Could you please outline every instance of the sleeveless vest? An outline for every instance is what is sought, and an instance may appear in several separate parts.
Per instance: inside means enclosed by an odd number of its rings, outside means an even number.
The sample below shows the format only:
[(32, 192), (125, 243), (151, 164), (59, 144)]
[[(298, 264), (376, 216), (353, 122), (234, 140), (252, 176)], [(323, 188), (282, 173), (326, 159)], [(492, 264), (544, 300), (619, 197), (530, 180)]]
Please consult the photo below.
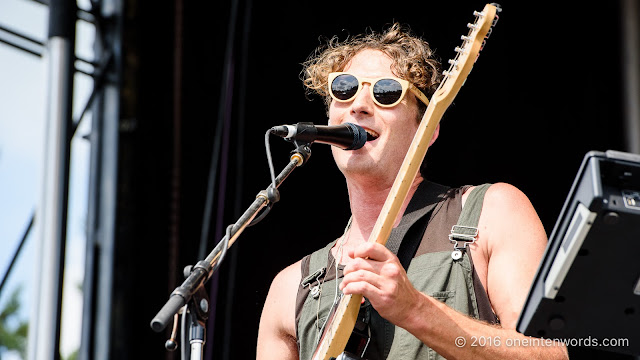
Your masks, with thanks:
[[(392, 252), (397, 253), (403, 239), (413, 237), (420, 241), (407, 269), (407, 276), (416, 289), (443, 302), (459, 312), (492, 323), (497, 323), (497, 318), (493, 312), (486, 293), (474, 269), (470, 254), (460, 244), (461, 256), (454, 261), (454, 244), (449, 238), (453, 225), (476, 227), (482, 206), (482, 201), (488, 185), (479, 186), (468, 196), (463, 213), (461, 197), (470, 186), (452, 189), (425, 181), (417, 189), (407, 208), (399, 225), (393, 229), (386, 245)], [(337, 266), (337, 279), (335, 261), (330, 250), (336, 244), (335, 240), (323, 248), (304, 258), (301, 263), (302, 284), (298, 289), (296, 304), (296, 333), (300, 360), (310, 359), (321, 336), (321, 331), (335, 300), (337, 287), (342, 278), (342, 265)], [(362, 357), (369, 360), (386, 359), (444, 359), (440, 355), (405, 330), (390, 323), (378, 315), (371, 305), (366, 301), (358, 317), (369, 325), (363, 331), (372, 337)], [(355, 328), (364, 323), (359, 321)]]

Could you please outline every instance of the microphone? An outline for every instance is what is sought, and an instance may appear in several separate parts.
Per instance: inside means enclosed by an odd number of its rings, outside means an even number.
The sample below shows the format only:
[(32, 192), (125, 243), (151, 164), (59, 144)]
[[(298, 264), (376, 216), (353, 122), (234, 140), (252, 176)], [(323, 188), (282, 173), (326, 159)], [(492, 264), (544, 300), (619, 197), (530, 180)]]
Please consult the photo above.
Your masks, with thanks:
[(346, 123), (339, 125), (328, 126), (322, 125), (317, 125), (307, 122), (301, 122), (294, 125), (286, 125), (276, 126), (271, 128), (271, 133), (281, 137), (288, 141), (294, 141), (304, 143), (311, 143), (315, 142), (332, 145), (340, 148), (344, 150), (356, 150), (362, 148), (367, 140), (367, 132), (361, 127), (352, 123)]

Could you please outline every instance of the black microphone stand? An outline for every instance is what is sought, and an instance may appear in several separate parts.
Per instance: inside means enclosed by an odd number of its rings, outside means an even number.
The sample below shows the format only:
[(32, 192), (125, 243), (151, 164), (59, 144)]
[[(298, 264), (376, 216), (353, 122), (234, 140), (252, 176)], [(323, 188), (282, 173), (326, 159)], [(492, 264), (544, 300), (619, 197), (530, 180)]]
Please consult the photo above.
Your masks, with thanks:
[(188, 333), (189, 334), (190, 352), (190, 358), (193, 360), (199, 360), (203, 359), (205, 339), (206, 339), (206, 322), (208, 318), (209, 304), (208, 296), (202, 285), (188, 302), (188, 314), (183, 314), (183, 316), (189, 316), (190, 321)]
[[(188, 305), (191, 321), (189, 335), (192, 349), (191, 354), (191, 360), (202, 360), (202, 348), (204, 344), (205, 323), (208, 316), (208, 298), (203, 286), (210, 278), (215, 271), (219, 268), (228, 248), (230, 248), (246, 227), (250, 226), (263, 218), (273, 204), (279, 200), (279, 194), (277, 189), (296, 167), (302, 166), (311, 156), (310, 144), (300, 144), (296, 142), (296, 148), (290, 156), (290, 161), (275, 179), (275, 189), (271, 183), (266, 190), (260, 191), (253, 202), (235, 223), (227, 228), (227, 233), (205, 259), (200, 261), (189, 270), (185, 271), (188, 275), (182, 284), (173, 291), (165, 304), (152, 320), (150, 325), (154, 331), (159, 332), (166, 328), (169, 322), (186, 303)], [(258, 219), (254, 220), (259, 211), (267, 205), (270, 205)]]

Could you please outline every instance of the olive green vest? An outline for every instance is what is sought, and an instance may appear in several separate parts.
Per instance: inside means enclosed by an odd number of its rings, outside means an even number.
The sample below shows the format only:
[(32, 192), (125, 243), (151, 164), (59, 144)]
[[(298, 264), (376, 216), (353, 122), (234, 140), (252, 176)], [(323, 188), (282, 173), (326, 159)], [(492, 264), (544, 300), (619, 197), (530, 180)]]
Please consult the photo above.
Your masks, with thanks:
[[(477, 222), (481, 212), (484, 195), (489, 185), (478, 186), (470, 193), (463, 211), (461, 197), (468, 187), (452, 189), (424, 181), (415, 193), (398, 227), (394, 228), (386, 245), (396, 253), (402, 237), (421, 236), (420, 244), (407, 270), (408, 278), (416, 289), (441, 301), (461, 313), (490, 322), (497, 322), (485, 292), (474, 269), (472, 260), (468, 252), (463, 249), (464, 241), (457, 242), (463, 255), (454, 261), (454, 242), (448, 239), (454, 224), (477, 228)], [(310, 359), (316, 347), (328, 314), (333, 305), (337, 286), (342, 279), (342, 266), (338, 266), (338, 276), (336, 280), (336, 267), (330, 250), (335, 244), (334, 240), (325, 247), (304, 258), (301, 265), (303, 283), (299, 287), (296, 310), (296, 335), (301, 360)], [(371, 340), (364, 355), (365, 359), (444, 359), (405, 330), (382, 319), (367, 302), (370, 311), (361, 311), (361, 315), (366, 314)]]

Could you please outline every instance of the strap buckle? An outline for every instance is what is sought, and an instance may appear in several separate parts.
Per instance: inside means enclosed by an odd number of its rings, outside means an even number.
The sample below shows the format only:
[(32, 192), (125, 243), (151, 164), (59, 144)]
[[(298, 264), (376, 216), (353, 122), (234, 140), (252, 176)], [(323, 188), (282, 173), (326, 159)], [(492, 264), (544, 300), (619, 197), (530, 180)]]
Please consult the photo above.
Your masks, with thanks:
[[(315, 271), (315, 272), (303, 279), (300, 285), (304, 288), (309, 287), (310, 294), (314, 299), (318, 299), (320, 295), (321, 291), (321, 285), (320, 278), (324, 276), (326, 272), (326, 268), (323, 267)], [(315, 286), (311, 287), (312, 282), (316, 282)]]
[[(467, 244), (473, 244), (477, 240), (478, 232), (478, 228), (469, 226), (454, 225), (451, 230), (449, 237), (450, 242), (454, 243), (455, 250), (466, 249)], [(462, 245), (459, 244), (462, 243)]]
[(318, 282), (321, 277), (325, 275), (326, 269), (324, 267), (317, 270), (313, 273), (308, 276), (304, 279), (302, 280), (300, 285), (304, 288), (308, 286), (310, 286), (310, 284), (314, 282)]

